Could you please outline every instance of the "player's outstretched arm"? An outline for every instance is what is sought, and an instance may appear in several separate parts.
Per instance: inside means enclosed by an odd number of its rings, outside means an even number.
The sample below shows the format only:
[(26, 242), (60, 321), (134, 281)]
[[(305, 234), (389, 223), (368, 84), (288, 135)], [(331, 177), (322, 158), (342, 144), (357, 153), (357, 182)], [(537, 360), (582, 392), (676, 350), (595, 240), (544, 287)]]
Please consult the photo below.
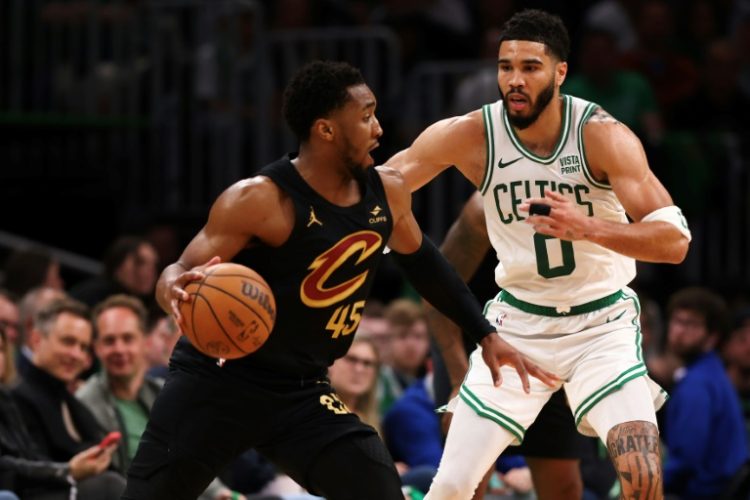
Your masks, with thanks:
[(603, 110), (598, 109), (583, 128), (584, 143), (587, 161), (596, 179), (609, 183), (628, 214), (634, 222), (630, 224), (608, 221), (582, 213), (573, 203), (557, 193), (546, 191), (544, 198), (531, 198), (519, 208), (527, 212), (531, 203), (544, 203), (551, 207), (550, 215), (530, 215), (525, 221), (533, 226), (537, 232), (566, 240), (588, 240), (622, 254), (645, 262), (680, 263), (685, 257), (691, 236), (686, 221), (679, 208), (675, 206), (668, 192), (649, 168), (645, 152), (639, 140), (632, 131), (615, 120)]
[(486, 159), (484, 127), (481, 111), (477, 110), (466, 115), (444, 119), (433, 124), (423, 131), (408, 148), (397, 153), (387, 161), (385, 165), (399, 170), (411, 192), (416, 191), (450, 166), (456, 166), (466, 178), (476, 186), (480, 186), (484, 173), (484, 167)]
[[(476, 192), (467, 202), (458, 217), (449, 230), (440, 248), (441, 253), (454, 268), (462, 280), (466, 282), (473, 276), (484, 258), (490, 246), (486, 228), (481, 196)], [(456, 324), (425, 301), (425, 311), (430, 330), (440, 349), (454, 390), (460, 385), (468, 368), (468, 362), (463, 343), (461, 330)]]
[(483, 359), (490, 369), (495, 386), (501, 384), (500, 366), (507, 364), (513, 365), (520, 377), (525, 391), (529, 391), (529, 374), (552, 386), (556, 385), (557, 377), (535, 365), (497, 335), (494, 327), (486, 320), (474, 296), (455, 271), (426, 236), (421, 231), (411, 211), (411, 196), (400, 174), (392, 169), (385, 167), (379, 167), (394, 220), (392, 234), (388, 244), (404, 273), (420, 295), (456, 323), (483, 347)]

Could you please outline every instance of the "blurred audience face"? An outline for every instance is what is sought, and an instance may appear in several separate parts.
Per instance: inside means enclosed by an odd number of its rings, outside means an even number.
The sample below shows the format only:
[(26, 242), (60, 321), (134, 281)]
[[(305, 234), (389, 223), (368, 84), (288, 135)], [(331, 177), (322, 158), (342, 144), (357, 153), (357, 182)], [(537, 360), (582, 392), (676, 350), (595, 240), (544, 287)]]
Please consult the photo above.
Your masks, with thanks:
[(358, 397), (363, 395), (373, 388), (377, 378), (378, 360), (376, 350), (369, 341), (355, 341), (345, 356), (336, 360), (329, 369), (329, 377), (332, 385), (343, 397)]
[(0, 328), (4, 329), (7, 340), (10, 345), (15, 345), (19, 342), (20, 328), (20, 316), (18, 306), (4, 295), (0, 295)]
[(5, 336), (5, 330), (0, 326), (0, 386), (10, 384), (15, 377), (16, 371), (13, 365), (13, 359), (11, 358), (12, 354), (8, 340)]
[(59, 262), (53, 260), (50, 264), (47, 270), (46, 277), (42, 285), (42, 286), (51, 288), (57, 290), (64, 290), (64, 282), (61, 276), (60, 271), (60, 266)]
[(645, 3), (640, 10), (637, 26), (641, 43), (644, 47), (657, 49), (664, 48), (670, 39), (674, 31), (674, 22), (673, 13), (670, 6), (667, 2), (660, 0), (652, 0)]
[(389, 322), (383, 317), (367, 316), (363, 315), (358, 328), (357, 335), (366, 337), (373, 342), (378, 352), (378, 358), (382, 364), (387, 365), (392, 364), (393, 357), (392, 353), (393, 347), (394, 335), (391, 330)]
[(613, 36), (603, 31), (595, 31), (587, 34), (583, 39), (579, 52), (580, 69), (589, 79), (595, 82), (608, 82), (609, 77), (617, 70), (617, 47)]
[(416, 375), (424, 365), (429, 349), (429, 335), (426, 322), (422, 319), (418, 319), (410, 325), (398, 326), (394, 327), (395, 337), (393, 348), (393, 366), (400, 372), (412, 375)]
[(53, 301), (67, 297), (64, 291), (50, 287), (41, 287), (30, 290), (22, 299), (19, 307), (20, 313), (20, 324), (23, 334), (24, 343), (33, 350), (31, 343), (31, 336), (28, 334), (34, 329), (34, 318), (38, 311), (42, 309)]
[(707, 50), (706, 59), (706, 63), (704, 67), (704, 79), (706, 87), (710, 89), (714, 95), (726, 98), (732, 98), (738, 86), (741, 66), (741, 62), (740, 57), (735, 48), (728, 40), (720, 40), (712, 43)]
[(724, 356), (728, 364), (733, 366), (748, 376), (750, 376), (750, 318), (741, 325), (733, 330), (724, 348)]
[(110, 379), (129, 380), (143, 372), (146, 366), (146, 344), (145, 335), (139, 324), (139, 319), (134, 311), (126, 307), (111, 307), (101, 312), (96, 318), (97, 337), (94, 343), (95, 353)]
[(690, 360), (695, 358), (701, 354), (712, 349), (715, 342), (715, 335), (711, 335), (708, 330), (704, 316), (698, 312), (687, 309), (675, 309), (669, 320), (668, 329), (668, 341), (670, 350), (675, 354), (684, 360)]
[(149, 332), (146, 338), (146, 355), (149, 366), (167, 366), (175, 345), (181, 336), (180, 332), (171, 316), (164, 316), (157, 321)]
[(6, 360), (6, 341), (5, 334), (0, 329), (0, 379), (2, 378), (5, 372)]
[(66, 312), (61, 312), (49, 326), (49, 332), (43, 332), (37, 329), (32, 332), (34, 353), (33, 362), (36, 366), (58, 379), (67, 383), (72, 383), (87, 366), (90, 361), (89, 350), (92, 339), (92, 327), (89, 321), (76, 315)]
[(136, 251), (127, 256), (116, 272), (116, 277), (121, 284), (131, 293), (139, 295), (147, 295), (153, 293), (157, 278), (158, 260), (156, 251), (150, 243), (144, 242), (137, 247)]

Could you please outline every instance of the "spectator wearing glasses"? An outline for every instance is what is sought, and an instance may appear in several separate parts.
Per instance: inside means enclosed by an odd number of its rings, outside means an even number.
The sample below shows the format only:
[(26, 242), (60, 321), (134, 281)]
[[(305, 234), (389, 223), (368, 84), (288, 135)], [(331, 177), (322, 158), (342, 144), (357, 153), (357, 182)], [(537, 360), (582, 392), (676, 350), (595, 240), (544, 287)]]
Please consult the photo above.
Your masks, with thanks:
[(343, 404), (361, 420), (379, 431), (380, 427), (380, 418), (378, 413), (376, 392), (379, 363), (376, 347), (372, 340), (365, 337), (356, 337), (347, 353), (344, 357), (337, 359), (329, 369), (329, 376), (331, 384), (336, 391), (339, 401), (330, 403), (334, 405)]
[(388, 322), (390, 333), (393, 337), (391, 349), (391, 363), (384, 363), (380, 371), (378, 393), (381, 416), (385, 414), (394, 402), (401, 397), (405, 390), (419, 378), (424, 376), (426, 372), (425, 364), (430, 347), (430, 339), (424, 312), (420, 304), (408, 299), (396, 299), (389, 304), (385, 312), (385, 317)]
[(694, 287), (680, 290), (671, 297), (668, 304), (668, 347), (683, 361), (685, 369), (675, 373), (678, 379), (666, 408), (666, 420), (663, 434), (668, 452), (664, 468), (664, 494), (690, 499), (718, 498), (730, 479), (748, 458), (748, 445), (744, 437), (745, 429), (738, 396), (727, 375), (721, 359), (715, 349), (720, 346), (727, 331), (727, 308), (722, 298), (707, 289)]

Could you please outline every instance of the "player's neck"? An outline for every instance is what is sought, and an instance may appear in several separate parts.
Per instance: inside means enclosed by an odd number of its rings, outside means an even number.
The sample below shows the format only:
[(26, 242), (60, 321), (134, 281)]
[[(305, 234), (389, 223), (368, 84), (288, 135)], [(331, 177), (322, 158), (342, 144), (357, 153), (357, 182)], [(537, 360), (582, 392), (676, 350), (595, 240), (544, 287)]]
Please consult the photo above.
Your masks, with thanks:
[(332, 156), (323, 151), (314, 151), (310, 149), (305, 151), (301, 149), (300, 154), (293, 162), (300, 175), (311, 188), (332, 204), (340, 206), (351, 206), (360, 201), (361, 195), (359, 184), (341, 162), (340, 156)]
[(557, 95), (549, 104), (533, 124), (523, 130), (513, 127), (516, 134), (525, 148), (535, 154), (544, 157), (549, 156), (553, 151), (559, 140), (562, 129), (562, 120), (564, 101), (561, 96)]

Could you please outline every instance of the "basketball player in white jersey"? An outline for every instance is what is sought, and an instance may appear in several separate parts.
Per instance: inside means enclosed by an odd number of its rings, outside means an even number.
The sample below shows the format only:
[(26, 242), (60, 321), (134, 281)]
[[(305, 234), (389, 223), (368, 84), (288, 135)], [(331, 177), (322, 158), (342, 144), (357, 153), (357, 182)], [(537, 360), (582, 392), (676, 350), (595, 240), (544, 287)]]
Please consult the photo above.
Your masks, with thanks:
[[(453, 164), (482, 192), (489, 236), (500, 263), (495, 274), (501, 293), (485, 307), (486, 316), (496, 327), (502, 338), (539, 366), (558, 375), (580, 432), (601, 438), (608, 447), (625, 498), (663, 498), (656, 412), (666, 395), (648, 376), (640, 350), (639, 299), (627, 286), (635, 274), (635, 261), (678, 263), (685, 258), (690, 238), (687, 222), (649, 166), (638, 137), (595, 104), (559, 93), (567, 72), (568, 34), (560, 18), (538, 10), (527, 10), (514, 15), (502, 29), (498, 58), (498, 84), (503, 99), (466, 115), (443, 120), (427, 128), (410, 147), (387, 162), (401, 170), (412, 189), (417, 189)], [(556, 388), (532, 379), (530, 395), (525, 393), (511, 367), (502, 366), (500, 388), (476, 349), (458, 397), (450, 403), (454, 414), (439, 470), (426, 499), (469, 499), (484, 473), (504, 448), (519, 441)]]

